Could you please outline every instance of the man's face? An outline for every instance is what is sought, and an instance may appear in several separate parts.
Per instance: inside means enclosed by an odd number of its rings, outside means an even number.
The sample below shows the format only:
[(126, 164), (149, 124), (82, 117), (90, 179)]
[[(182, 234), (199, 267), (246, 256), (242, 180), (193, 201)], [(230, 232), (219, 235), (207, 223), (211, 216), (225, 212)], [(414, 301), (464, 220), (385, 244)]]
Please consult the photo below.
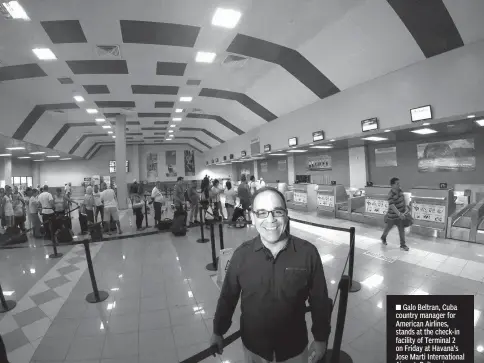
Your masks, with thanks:
[(271, 191), (267, 191), (258, 195), (254, 201), (252, 216), (252, 220), (255, 221), (255, 226), (262, 239), (263, 240), (268, 243), (275, 243), (282, 239), (284, 236), (288, 219), (287, 213), (280, 217), (275, 217), (270, 212), (266, 218), (258, 218), (255, 212), (268, 211), (284, 211), (284, 204), (279, 195)]
[(392, 186), (392, 189), (396, 191), (400, 189), (400, 181), (396, 181)]

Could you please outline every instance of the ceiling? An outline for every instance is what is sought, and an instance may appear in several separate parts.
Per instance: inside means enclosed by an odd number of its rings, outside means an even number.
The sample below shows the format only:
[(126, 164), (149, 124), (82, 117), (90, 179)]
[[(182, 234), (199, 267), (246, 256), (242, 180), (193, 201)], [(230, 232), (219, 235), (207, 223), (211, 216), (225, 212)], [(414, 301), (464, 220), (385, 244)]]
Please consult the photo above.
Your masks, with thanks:
[[(114, 122), (117, 114), (126, 114), (129, 143), (186, 144), (202, 152), (300, 108), (370, 80), (484, 38), (484, 2), (480, 0), (319, 0), (145, 0), (139, 1), (19, 0), (31, 21), (0, 18), (0, 131), (3, 135), (75, 156), (89, 158), (99, 145), (114, 141), (94, 118), (104, 117)], [(235, 29), (216, 27), (210, 23), (217, 7), (237, 9), (243, 16)], [(35, 48), (50, 48), (57, 57), (56, 61), (39, 61), (31, 50)], [(197, 51), (215, 52), (217, 56), (212, 64), (195, 63)], [(119, 54), (103, 52), (98, 46), (118, 46)], [(175, 140), (166, 141), (167, 129), (174, 130)], [(85, 102), (79, 103), (72, 98), (76, 95), (84, 96)], [(98, 109), (98, 115), (87, 114), (86, 108)], [(179, 102), (182, 96), (194, 97), (191, 102)], [(171, 121), (175, 117), (183, 118), (180, 122)]]

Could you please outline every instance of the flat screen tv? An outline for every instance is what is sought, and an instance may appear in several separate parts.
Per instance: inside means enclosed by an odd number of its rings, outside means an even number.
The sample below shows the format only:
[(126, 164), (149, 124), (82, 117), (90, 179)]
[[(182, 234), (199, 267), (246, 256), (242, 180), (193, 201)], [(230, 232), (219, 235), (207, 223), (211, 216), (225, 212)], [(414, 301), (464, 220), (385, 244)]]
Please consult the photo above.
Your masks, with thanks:
[(288, 145), (291, 146), (296, 146), (298, 145), (298, 141), (297, 137), (291, 137), (293, 138), (289, 138), (288, 141)]
[(411, 117), (411, 121), (413, 122), (417, 122), (432, 119), (432, 112), (431, 107), (432, 106), (428, 105), (427, 106), (417, 107), (419, 108), (414, 108), (410, 110)]
[(317, 131), (312, 133), (313, 138), (313, 142), (324, 140), (324, 132), (322, 131)]
[(378, 119), (376, 118), (372, 118), (365, 120), (361, 121), (362, 131), (365, 132), (369, 131), (376, 130), (379, 128), (378, 123)]

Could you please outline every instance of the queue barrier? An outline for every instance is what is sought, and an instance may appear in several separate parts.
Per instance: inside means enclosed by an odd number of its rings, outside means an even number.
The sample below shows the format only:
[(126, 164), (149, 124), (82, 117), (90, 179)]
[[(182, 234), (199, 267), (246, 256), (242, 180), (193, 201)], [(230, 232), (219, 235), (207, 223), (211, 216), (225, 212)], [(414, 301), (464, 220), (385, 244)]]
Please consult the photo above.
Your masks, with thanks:
[[(210, 230), (211, 252), (212, 258), (212, 262), (206, 265), (206, 269), (209, 271), (217, 271), (218, 269), (218, 258), (216, 255), (215, 234), (215, 228), (213, 223), (209, 224)], [(224, 249), (223, 227), (223, 225), (219, 223), (219, 236), (220, 250)], [(202, 228), (202, 233), (203, 231), (203, 226)]]

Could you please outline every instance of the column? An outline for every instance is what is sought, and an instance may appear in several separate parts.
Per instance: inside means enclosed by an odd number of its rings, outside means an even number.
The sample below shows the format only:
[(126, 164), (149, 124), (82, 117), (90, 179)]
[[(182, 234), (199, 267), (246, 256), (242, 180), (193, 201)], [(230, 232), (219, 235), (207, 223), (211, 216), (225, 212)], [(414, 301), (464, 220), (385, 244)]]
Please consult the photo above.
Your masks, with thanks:
[(32, 162), (32, 181), (33, 187), (36, 187), (41, 184), (40, 171), (40, 162)]
[[(139, 148), (140, 144), (136, 144), (134, 145), (130, 145), (130, 149), (132, 150), (132, 153), (130, 153), (130, 165), (132, 177), (132, 179), (136, 179), (140, 183), (142, 179), (141, 176), (140, 161)], [(132, 180), (127, 181), (132, 183)]]
[(231, 163), (231, 176), (230, 176), (232, 183), (238, 182), (240, 180), (240, 176), (238, 172), (237, 163)]
[(119, 209), (127, 209), (127, 191), (126, 168), (126, 122), (126, 115), (117, 115), (116, 118), (115, 132), (116, 136), (115, 143), (116, 174), (117, 194)]
[(355, 147), (349, 149), (349, 160), (350, 182), (350, 188), (362, 188), (366, 186), (367, 178), (367, 150), (365, 146)]
[(5, 185), (12, 185), (12, 161), (10, 157), (4, 157), (4, 173)]
[(258, 180), (259, 179), (258, 174), (258, 164), (257, 160), (254, 160), (253, 162), (254, 174), (253, 174), (256, 180)]
[(287, 163), (288, 181), (288, 185), (293, 185), (295, 182), (295, 162), (294, 155), (289, 155), (287, 158)]

